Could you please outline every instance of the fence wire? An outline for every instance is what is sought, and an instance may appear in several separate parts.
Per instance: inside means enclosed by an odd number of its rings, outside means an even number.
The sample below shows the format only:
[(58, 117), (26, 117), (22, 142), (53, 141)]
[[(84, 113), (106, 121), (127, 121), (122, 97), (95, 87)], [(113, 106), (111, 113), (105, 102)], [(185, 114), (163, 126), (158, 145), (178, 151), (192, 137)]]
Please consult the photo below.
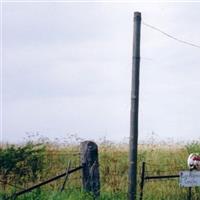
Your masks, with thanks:
[[(69, 161), (71, 161), (71, 165), (70, 169), (73, 169), (79, 166), (80, 166), (80, 152), (78, 151), (69, 151), (65, 153), (66, 152), (56, 151), (48, 151), (43, 155), (42, 166), (41, 164), (42, 169), (41, 169), (33, 176), (27, 173), (23, 175), (21, 171), (12, 172), (10, 175), (9, 173), (6, 177), (2, 172), (0, 175), (0, 184), (3, 191), (2, 192), (10, 194), (9, 193), (10, 189), (15, 191), (25, 189), (31, 187), (31, 186), (49, 179), (66, 171), (67, 165)], [(66, 187), (81, 187), (81, 181), (82, 177), (80, 171), (75, 172), (77, 173), (70, 174), (69, 181), (67, 181)], [(63, 182), (63, 178), (60, 179), (51, 183), (47, 186), (43, 186), (45, 189), (45, 187), (49, 187), (54, 190), (56, 190), (62, 186)], [(24, 164), (21, 163), (21, 170), (26, 169), (30, 166), (26, 166), (26, 162), (22, 163)], [(21, 172), (22, 176), (18, 176)], [(30, 168), (29, 172), (32, 173)], [(37, 165), (37, 163), (34, 164)]]

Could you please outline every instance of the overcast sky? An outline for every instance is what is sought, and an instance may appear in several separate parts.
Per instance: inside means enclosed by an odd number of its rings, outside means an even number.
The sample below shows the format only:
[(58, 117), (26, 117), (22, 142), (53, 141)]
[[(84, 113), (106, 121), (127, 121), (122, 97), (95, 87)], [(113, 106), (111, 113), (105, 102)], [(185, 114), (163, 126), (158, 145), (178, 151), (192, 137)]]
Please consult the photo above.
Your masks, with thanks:
[[(180, 39), (200, 45), (200, 3), (145, 3), (141, 4), (87, 3), (8, 3), (3, 3), (2, 23), (3, 41), (3, 63), (2, 68), (3, 88), (2, 92), (3, 100), (2, 124), (3, 134), (3, 141), (16, 142), (22, 141), (27, 133), (37, 133), (50, 138), (65, 137), (69, 134), (76, 134), (81, 138), (98, 140), (103, 137), (115, 141), (121, 141), (129, 136), (131, 76), (133, 20), (133, 11), (142, 11), (142, 20)], [(158, 139), (191, 140), (200, 138), (200, 49), (183, 44), (169, 38), (162, 34), (142, 25), (141, 34), (141, 55), (139, 140), (149, 140), (153, 131)]]

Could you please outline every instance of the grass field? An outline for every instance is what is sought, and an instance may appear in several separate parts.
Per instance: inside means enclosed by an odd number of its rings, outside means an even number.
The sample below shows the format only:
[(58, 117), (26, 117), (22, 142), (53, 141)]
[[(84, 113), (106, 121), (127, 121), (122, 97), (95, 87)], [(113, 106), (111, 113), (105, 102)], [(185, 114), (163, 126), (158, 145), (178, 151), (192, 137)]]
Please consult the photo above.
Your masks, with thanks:
[[(0, 154), (1, 168), (0, 181), (1, 179), (0, 199), (4, 199), (16, 191), (20, 190), (64, 172), (66, 168), (68, 161), (71, 160), (72, 168), (80, 165), (79, 146), (77, 145), (61, 145), (49, 143), (45, 143), (36, 145), (29, 142), (23, 145), (23, 147), (6, 145), (1, 147)], [(127, 199), (128, 181), (128, 146), (124, 144), (113, 144), (107, 141), (99, 143), (100, 178), (101, 176), (101, 195), (100, 199), (104, 200), (108, 200), (112, 199), (117, 200), (122, 200)], [(141, 166), (142, 162), (146, 161), (146, 171), (147, 175), (173, 175), (178, 174), (180, 170), (187, 170), (187, 165), (186, 161), (190, 152), (200, 152), (200, 142), (197, 141), (186, 145), (177, 145), (173, 144), (169, 145), (163, 144), (147, 144), (139, 146), (138, 165), (138, 186), (140, 182)], [(81, 182), (81, 172), (77, 172), (69, 176), (65, 189), (61, 194), (60, 189), (63, 183), (63, 179), (56, 181), (17, 198), (20, 200), (67, 200), (65, 199), (76, 200), (82, 199), (87, 200), (93, 199), (92, 195), (82, 191)], [(179, 186), (178, 178), (171, 180), (167, 180), (151, 181), (145, 182), (143, 200), (186, 200), (188, 190)], [(192, 192), (193, 196), (193, 200), (200, 200), (200, 188), (195, 187)], [(16, 155), (18, 155), (21, 160), (11, 167), (9, 163), (13, 163), (10, 161), (16, 160)], [(31, 156), (33, 157), (27, 161), (22, 159), (26, 159), (25, 155), (27, 155), (27, 160)], [(13, 154), (16, 150), (18, 154)], [(140, 192), (138, 187), (138, 194)]]

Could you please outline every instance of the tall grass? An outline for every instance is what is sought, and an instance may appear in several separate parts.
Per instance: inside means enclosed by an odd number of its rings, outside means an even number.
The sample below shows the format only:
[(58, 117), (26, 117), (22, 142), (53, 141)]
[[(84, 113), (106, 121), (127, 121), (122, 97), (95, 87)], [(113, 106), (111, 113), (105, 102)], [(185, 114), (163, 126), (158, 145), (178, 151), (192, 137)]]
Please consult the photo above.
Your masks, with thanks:
[[(122, 200), (127, 199), (128, 183), (128, 145), (122, 144), (114, 144), (105, 140), (104, 142), (99, 143), (100, 178), (101, 178), (101, 199), (107, 199)], [(171, 145), (147, 144), (139, 146), (138, 161), (138, 195), (140, 191), (139, 187), (142, 162), (146, 162), (146, 175), (177, 175), (182, 170), (187, 170), (187, 162), (186, 162), (188, 155), (192, 152), (200, 152), (200, 141), (196, 141), (186, 145), (177, 145), (173, 144)], [(26, 182), (20, 182), (19, 186), (15, 180), (15, 187), (8, 186), (0, 189), (1, 194), (1, 198), (3, 198), (3, 193), (9, 195), (18, 189), (17, 187), (27, 188), (36, 182), (40, 182), (47, 179), (64, 172), (67, 166), (67, 164), (71, 159), (72, 168), (77, 166), (80, 164), (79, 145), (75, 144), (71, 145), (69, 144), (61, 146), (55, 143), (43, 143), (45, 146), (45, 153), (43, 156), (43, 170), (38, 171), (37, 180)], [(42, 187), (39, 189), (17, 198), (23, 200), (29, 199), (40, 200), (46, 199), (59, 200), (69, 199), (70, 200), (93, 199), (93, 197), (89, 194), (84, 193), (81, 188), (81, 172), (76, 172), (69, 177), (65, 190), (61, 194), (60, 189), (63, 183), (63, 179), (54, 182)], [(174, 179), (172, 180), (165, 180), (149, 181), (145, 182), (144, 191), (144, 200), (182, 200), (187, 199), (187, 188), (180, 188), (178, 179)], [(193, 200), (200, 200), (200, 188), (193, 188)], [(0, 174), (0, 178), (3, 179), (2, 174)], [(1, 147), (5, 149), (6, 147)]]

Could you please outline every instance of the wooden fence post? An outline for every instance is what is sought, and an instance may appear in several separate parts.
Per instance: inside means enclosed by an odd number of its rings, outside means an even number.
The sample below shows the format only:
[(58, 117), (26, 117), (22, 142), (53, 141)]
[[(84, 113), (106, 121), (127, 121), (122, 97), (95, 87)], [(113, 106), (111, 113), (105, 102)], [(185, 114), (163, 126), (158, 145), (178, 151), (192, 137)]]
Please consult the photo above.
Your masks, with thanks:
[(83, 167), (82, 170), (82, 177), (83, 187), (85, 191), (93, 193), (93, 194), (95, 198), (99, 196), (100, 194), (100, 181), (98, 156), (98, 145), (91, 141), (85, 141), (81, 143), (81, 163)]

